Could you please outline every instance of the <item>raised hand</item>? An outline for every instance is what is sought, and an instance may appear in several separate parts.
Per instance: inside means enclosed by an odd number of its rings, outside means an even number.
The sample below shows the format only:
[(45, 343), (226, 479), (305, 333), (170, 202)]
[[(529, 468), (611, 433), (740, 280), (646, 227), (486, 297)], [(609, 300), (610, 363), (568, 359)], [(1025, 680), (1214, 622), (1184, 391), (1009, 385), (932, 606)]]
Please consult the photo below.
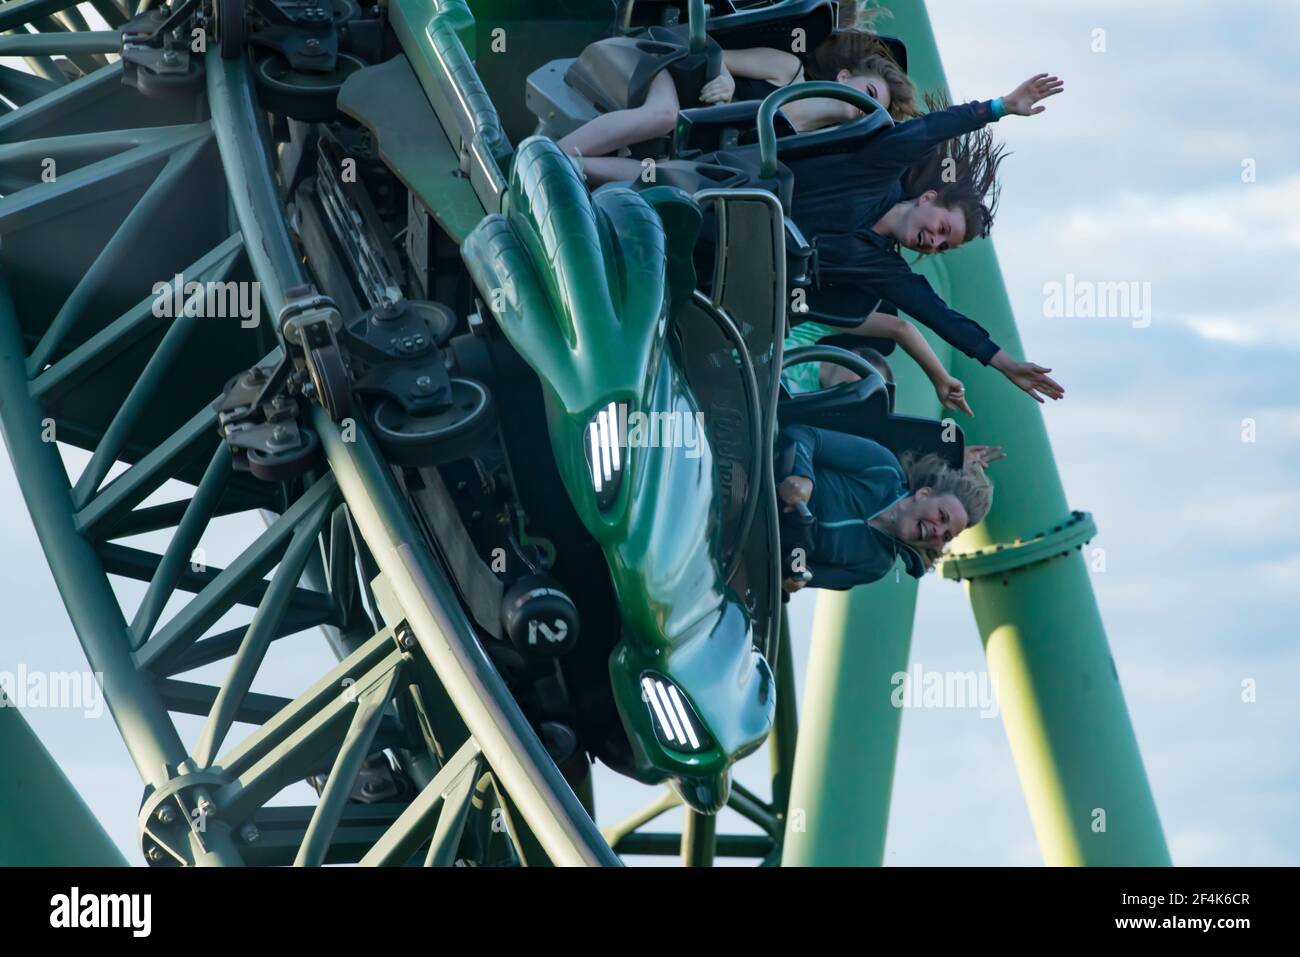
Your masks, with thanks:
[(948, 375), (945, 380), (935, 381), (934, 386), (939, 399), (944, 408), (955, 411), (960, 411), (969, 416), (975, 417), (965, 398), (964, 383)]
[(1001, 447), (995, 446), (974, 445), (965, 447), (964, 467), (968, 469), (972, 468), (985, 469), (989, 465), (1006, 457), (1006, 453)]
[(1056, 400), (1064, 397), (1064, 389), (1047, 375), (1052, 370), (1029, 362), (1021, 362), (1013, 359), (1004, 350), (999, 350), (992, 358), (989, 364), (1000, 371), (1014, 384), (1040, 403), (1044, 402), (1044, 396)]
[(1008, 114), (1027, 116), (1039, 114), (1045, 110), (1045, 106), (1037, 105), (1039, 101), (1063, 92), (1064, 84), (1058, 77), (1044, 73), (1035, 75), (1021, 84), (1011, 93), (1003, 97), (1003, 104)]

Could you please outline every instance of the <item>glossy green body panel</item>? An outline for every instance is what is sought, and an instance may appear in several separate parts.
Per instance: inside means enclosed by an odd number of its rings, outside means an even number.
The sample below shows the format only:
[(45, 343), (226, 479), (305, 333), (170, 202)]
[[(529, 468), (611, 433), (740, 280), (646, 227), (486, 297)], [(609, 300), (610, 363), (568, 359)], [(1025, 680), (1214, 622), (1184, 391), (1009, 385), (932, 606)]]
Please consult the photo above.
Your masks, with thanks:
[[(658, 194), (678, 235), (666, 236), (664, 221), (647, 200), (629, 189), (607, 189), (590, 196), (573, 164), (551, 140), (536, 138), (521, 143), (513, 164), (504, 215), (489, 216), (462, 246), (462, 255), (504, 334), (541, 379), (552, 448), (563, 482), (584, 525), (603, 548), (622, 614), (621, 639), (609, 658), (615, 696), (644, 780), (674, 778), (691, 805), (714, 810), (726, 799), (726, 768), (762, 743), (772, 724), (775, 689), (768, 664), (754, 648), (748, 613), (724, 580), (719, 557), (718, 479), (705, 434), (693, 447), (631, 447), (616, 499), (603, 510), (597, 501), (584, 451), (588, 422), (611, 402), (628, 402), (630, 413), (668, 413), (697, 422), (698, 405), (667, 343), (670, 296), (666, 249), (692, 245), (699, 218), (683, 215), (684, 194)], [(659, 745), (640, 688), (640, 675), (648, 669), (668, 677), (686, 694), (712, 740), (712, 746), (691, 755)]]

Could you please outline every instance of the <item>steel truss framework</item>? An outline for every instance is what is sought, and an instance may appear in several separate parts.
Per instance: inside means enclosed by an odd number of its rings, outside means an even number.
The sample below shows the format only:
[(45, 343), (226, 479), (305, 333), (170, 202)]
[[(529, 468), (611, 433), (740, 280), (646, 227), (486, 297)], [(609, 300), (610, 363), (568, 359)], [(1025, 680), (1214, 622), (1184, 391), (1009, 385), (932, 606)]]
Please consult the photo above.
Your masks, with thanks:
[[(0, 66), (0, 420), (38, 535), (91, 668), (103, 674), (107, 705), (145, 786), (138, 827), (144, 858), (156, 865), (468, 863), (614, 865), (622, 854), (680, 854), (687, 865), (710, 865), (716, 853), (779, 862), (794, 751), (795, 707), (788, 641), (781, 642), (771, 801), (736, 784), (729, 805), (761, 830), (760, 835), (716, 835), (715, 818), (687, 812), (684, 833), (644, 832), (643, 826), (681, 802), (672, 793), (603, 835), (592, 822), (589, 778), (580, 798), (566, 783), (485, 653), (363, 421), (349, 437), (317, 409), (324, 465), (304, 479), (278, 484), (255, 482), (233, 470), (211, 403), (230, 377), (278, 352), (266, 332), (219, 330), (195, 313), (160, 319), (145, 288), (176, 273), (199, 283), (255, 279), (272, 315), (305, 274), (285, 224), (245, 61), (206, 54), (208, 115), (148, 101), (123, 86), (116, 31), (91, 31), (70, 0), (11, 0), (0, 6), (0, 56), (22, 56), (32, 73)], [(293, 700), (250, 690), (272, 642), (315, 628), (325, 634), (338, 661)], [(255, 510), (268, 518), (266, 530), (224, 569), (191, 564), (193, 552), (214, 519)], [(350, 800), (366, 757), (386, 748), (398, 753), (419, 791), (406, 802), (360, 803)], [(271, 797), (312, 774), (324, 777), (315, 806), (268, 807)], [(172, 718), (177, 713), (205, 718), (198, 740), (187, 748)], [(227, 671), (220, 685), (183, 680), (178, 675), (222, 661)], [(91, 0), (114, 29), (135, 13), (117, 0)], [(130, 612), (117, 597), (114, 579), (142, 582), (144, 596)], [(83, 469), (71, 475), (53, 438), (91, 453)], [(191, 490), (183, 500), (141, 505), (173, 480)], [(254, 609), (248, 625), (217, 630), (222, 617), (240, 605)], [(123, 542), (149, 532), (169, 536), (158, 552)], [(92, 250), (85, 262), (64, 251)], [(256, 726), (240, 739), (235, 723)]]

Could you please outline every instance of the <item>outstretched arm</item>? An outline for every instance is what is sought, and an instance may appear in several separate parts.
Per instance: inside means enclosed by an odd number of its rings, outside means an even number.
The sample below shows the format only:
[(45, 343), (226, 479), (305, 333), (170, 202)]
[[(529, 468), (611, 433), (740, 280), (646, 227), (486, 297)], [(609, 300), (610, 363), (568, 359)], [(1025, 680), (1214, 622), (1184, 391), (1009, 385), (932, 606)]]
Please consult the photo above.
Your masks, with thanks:
[(974, 413), (965, 400), (963, 383), (950, 375), (919, 331), (911, 322), (886, 313), (875, 312), (851, 332), (856, 335), (890, 339), (898, 344), (922, 369), (933, 385), (941, 403), (947, 409), (959, 411), (973, 417)]
[(1040, 403), (1044, 402), (1043, 396), (1056, 400), (1064, 397), (1064, 389), (1048, 375), (1052, 370), (1027, 361), (1017, 361), (1004, 351), (1000, 349), (990, 360), (989, 365), (999, 370), (1014, 384)]
[(1037, 105), (1042, 100), (1063, 92), (1064, 84), (1061, 78), (1041, 72), (1025, 81), (1009, 94), (1001, 98), (1006, 114), (1028, 116), (1040, 114), (1045, 111), (1045, 106)]
[[(925, 277), (912, 271), (901, 257), (893, 253), (872, 257), (855, 270), (855, 283), (896, 306), (902, 312), (928, 327), (944, 340), (968, 356), (987, 365), (999, 350), (985, 329), (972, 319), (953, 309), (936, 293)], [(823, 269), (823, 283), (830, 279), (834, 290), (834, 277), (826, 274), (831, 270)], [(821, 307), (820, 297), (814, 305)]]
[(1046, 110), (1039, 101), (1063, 92), (1064, 84), (1058, 77), (1046, 74), (1037, 74), (1016, 87), (1011, 93), (994, 100), (962, 104), (935, 111), (897, 125), (872, 146), (878, 150), (887, 143), (891, 159), (905, 167), (921, 159), (934, 147), (947, 140), (976, 130), (1007, 115), (1033, 116)]
[[(933, 289), (924, 276), (911, 271), (901, 257), (892, 254), (874, 260), (858, 271), (858, 281), (874, 294), (894, 304), (903, 312), (932, 329), (936, 334), (968, 356), (1003, 373), (1011, 382), (1041, 403), (1044, 396), (1054, 399), (1064, 398), (1064, 389), (1047, 375), (1051, 370), (1029, 362), (1019, 362), (999, 348), (982, 326), (949, 306)], [(837, 287), (832, 283), (824, 290), (831, 293)], [(823, 301), (819, 299), (815, 304), (820, 308)]]

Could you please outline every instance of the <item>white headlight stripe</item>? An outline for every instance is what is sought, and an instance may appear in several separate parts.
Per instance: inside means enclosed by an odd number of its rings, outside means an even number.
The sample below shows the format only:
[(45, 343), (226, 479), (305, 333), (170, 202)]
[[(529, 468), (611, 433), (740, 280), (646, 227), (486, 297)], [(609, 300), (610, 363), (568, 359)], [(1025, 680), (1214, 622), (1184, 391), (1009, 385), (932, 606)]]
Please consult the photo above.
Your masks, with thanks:
[(609, 415), (612, 426), (612, 440), (610, 444), (613, 467), (615, 471), (621, 470), (620, 451), (620, 443), (623, 437), (619, 431), (618, 403), (611, 402), (608, 408)]
[(666, 737), (673, 737), (673, 731), (667, 716), (657, 697), (655, 686), (650, 677), (645, 677), (642, 681), (643, 691), (658, 719), (662, 730)]
[(613, 472), (609, 448), (612, 438), (610, 426), (606, 411), (602, 410), (597, 417), (600, 439), (601, 461), (605, 480), (611, 479)]
[(591, 455), (591, 466), (593, 484), (596, 492), (600, 492), (603, 485), (601, 475), (597, 428), (594, 422), (588, 428), (588, 432)]
[(701, 745), (694, 730), (692, 722), (685, 706), (680, 697), (678, 690), (675, 686), (669, 685), (669, 692), (675, 709), (689, 737), (692, 748), (698, 749)]
[(683, 744), (687, 743), (687, 736), (681, 725), (662, 682), (655, 681), (654, 683), (657, 690), (674, 728), (674, 733), (678, 743)]

